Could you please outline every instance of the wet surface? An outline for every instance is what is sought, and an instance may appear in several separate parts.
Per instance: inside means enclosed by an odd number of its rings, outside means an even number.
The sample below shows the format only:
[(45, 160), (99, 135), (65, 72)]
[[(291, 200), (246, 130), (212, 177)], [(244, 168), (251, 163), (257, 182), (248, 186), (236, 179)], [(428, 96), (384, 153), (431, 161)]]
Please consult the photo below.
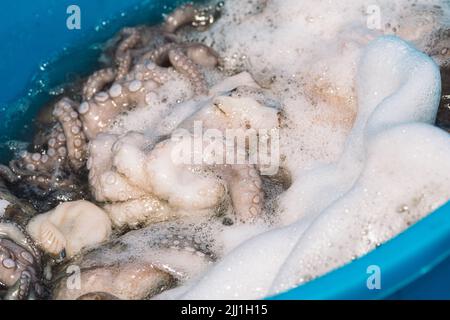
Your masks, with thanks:
[(442, 88), (442, 95), (440, 104), (437, 116), (436, 125), (450, 133), (450, 67), (446, 68), (441, 68)]

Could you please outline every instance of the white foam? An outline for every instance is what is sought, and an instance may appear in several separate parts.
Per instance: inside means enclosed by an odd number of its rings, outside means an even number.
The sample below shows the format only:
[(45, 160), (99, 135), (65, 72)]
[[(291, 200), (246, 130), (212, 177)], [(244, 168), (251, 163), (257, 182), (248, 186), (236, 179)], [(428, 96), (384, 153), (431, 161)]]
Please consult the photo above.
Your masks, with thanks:
[(309, 280), (337, 267), (371, 250), (378, 244), (387, 240), (450, 199), (450, 141), (447, 133), (427, 124), (434, 121), (440, 94), (439, 69), (430, 59), (399, 39), (392, 37), (385, 37), (372, 42), (366, 50), (359, 68), (358, 81), (359, 112), (342, 157), (337, 163), (319, 168), (296, 178), (290, 190), (282, 196), (283, 216), (290, 212), (292, 225), (260, 235), (245, 243), (226, 257), (181, 298), (259, 298), (282, 291)]
[[(341, 0), (338, 4), (324, 0), (313, 1), (301, 0), (227, 0), (220, 20), (205, 32), (182, 31), (180, 37), (186, 40), (199, 41), (212, 46), (224, 60), (224, 73), (231, 76), (246, 71), (278, 100), (282, 110), (281, 147), (283, 164), (292, 175), (293, 185), (279, 197), (276, 214), (279, 224), (268, 231), (268, 226), (217, 228), (212, 232), (224, 258), (212, 267), (194, 259), (186, 258), (188, 267), (183, 267), (182, 257), (158, 252), (156, 256), (180, 270), (189, 269), (184, 286), (162, 294), (159, 298), (191, 298), (195, 299), (230, 298), (260, 298), (294, 286), (326, 272), (372, 249), (376, 244), (387, 240), (450, 198), (450, 148), (448, 134), (431, 126), (435, 119), (440, 93), (439, 70), (432, 60), (420, 52), (440, 39), (434, 38), (440, 28), (448, 28), (449, 4), (439, 0), (417, 0), (413, 5), (407, 0), (379, 0), (380, 28), (370, 30), (368, 22), (372, 17), (366, 12), (373, 4), (372, 0)], [(210, 102), (209, 98), (199, 101), (190, 100), (192, 91), (178, 78), (155, 93), (156, 100), (144, 109), (138, 109), (121, 118), (113, 132), (122, 133), (133, 130), (144, 132), (151, 138), (169, 134), (188, 117)], [(254, 85), (249, 77), (227, 78), (216, 74), (207, 78), (213, 87), (212, 94), (229, 91), (239, 84)], [(378, 37), (395, 33), (414, 45), (409, 44), (395, 37)]]
[(367, 159), (362, 173), (350, 190), (321, 213), (317, 219), (300, 239), (273, 283), (271, 293), (275, 293), (290, 288), (302, 280), (318, 276), (348, 262), (353, 258), (363, 255), (380, 244), (388, 240), (450, 199), (450, 139), (447, 133), (428, 125), (415, 123), (393, 127), (370, 138), (366, 155)]
[(196, 283), (183, 295), (173, 297), (173, 298), (192, 299), (253, 299), (265, 297), (280, 267), (287, 257), (296, 243), (299, 235), (303, 233), (308, 224), (305, 221), (285, 228), (273, 230), (252, 238), (234, 250), (219, 262)]
[(383, 34), (394, 34), (394, 29), (406, 40), (411, 41), (421, 49), (425, 49), (432, 36), (446, 21), (446, 16), (449, 6), (441, 1), (416, 1), (413, 7), (408, 1), (376, 1), (380, 12), (380, 29), (369, 29), (370, 15), (366, 12), (374, 3), (369, 0), (343, 0), (337, 4), (327, 1), (288, 0), (254, 0), (244, 4), (237, 0), (226, 1), (223, 17), (209, 31), (198, 34), (190, 33), (185, 36), (192, 40), (199, 40), (212, 45), (225, 61), (225, 71), (248, 70), (259, 83), (270, 88), (279, 97), (289, 126), (282, 131), (282, 150), (286, 157), (286, 165), (293, 173), (311, 168), (322, 162), (328, 163), (337, 159), (342, 151), (346, 136), (351, 128), (356, 112), (355, 82), (356, 67), (364, 46), (371, 40)]
[(353, 184), (361, 172), (365, 159), (365, 140), (372, 135), (389, 127), (398, 124), (412, 122), (422, 122), (432, 124), (435, 119), (440, 97), (440, 76), (438, 67), (429, 58), (398, 38), (387, 36), (373, 41), (367, 48), (359, 66), (359, 70), (357, 78), (359, 107), (357, 116), (352, 130), (347, 139), (346, 146), (341, 157), (336, 163), (320, 166), (303, 174), (298, 174), (293, 185), (282, 197), (281, 202), (285, 209), (282, 219), (287, 223), (292, 222), (305, 214), (313, 215), (318, 213), (345, 193)]

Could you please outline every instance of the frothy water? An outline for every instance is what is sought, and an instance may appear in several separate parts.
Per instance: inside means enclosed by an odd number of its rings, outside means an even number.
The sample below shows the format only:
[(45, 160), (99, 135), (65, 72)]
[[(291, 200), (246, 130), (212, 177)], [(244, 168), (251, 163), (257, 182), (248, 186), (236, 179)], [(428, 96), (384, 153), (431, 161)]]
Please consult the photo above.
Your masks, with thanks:
[[(283, 164), (292, 175), (293, 185), (279, 196), (275, 212), (277, 223), (264, 232), (245, 241), (229, 253), (203, 276), (190, 282), (184, 289), (178, 289), (162, 294), (161, 298), (211, 299), (216, 298), (259, 298), (288, 289), (317, 277), (366, 253), (394, 236), (450, 199), (450, 178), (449, 174), (450, 141), (447, 133), (433, 127), (441, 93), (438, 63), (442, 57), (434, 56), (435, 62), (420, 51), (427, 51), (434, 38), (448, 22), (448, 5), (442, 2), (419, 1), (412, 6), (408, 1), (384, 2), (379, 6), (383, 23), (378, 30), (369, 29), (367, 24), (369, 1), (344, 1), (335, 6), (326, 1), (250, 1), (247, 5), (228, 0), (222, 18), (208, 32), (193, 36), (186, 31), (185, 37), (206, 42), (224, 55), (225, 72), (249, 71), (259, 83), (276, 95), (282, 106), (285, 121), (282, 125)], [(380, 37), (394, 34), (398, 36)]]
[[(181, 41), (198, 41), (213, 48), (221, 55), (221, 69), (205, 73), (211, 96), (191, 99), (192, 89), (183, 76), (172, 70), (169, 75), (170, 80), (149, 97), (146, 108), (136, 108), (118, 116), (105, 135), (96, 137), (97, 143), (134, 131), (144, 134), (149, 150), (180, 126), (188, 126), (187, 121), (220, 95), (245, 96), (256, 84), (262, 87), (264, 104), (280, 112), (280, 169), (276, 177), (263, 177), (262, 186), (266, 200), (261, 220), (251, 224), (232, 223), (225, 211), (213, 217), (182, 217), (175, 221), (164, 221), (130, 232), (76, 259), (83, 268), (129, 262), (149, 263), (171, 275), (176, 281), (172, 289), (157, 295), (154, 299), (256, 299), (281, 292), (318, 277), (367, 253), (404, 230), (450, 199), (450, 141), (448, 133), (434, 126), (441, 93), (439, 66), (447, 63), (448, 55), (434, 49), (440, 46), (442, 31), (449, 27), (450, 5), (444, 1), (397, 1), (381, 0), (376, 7), (370, 0), (344, 0), (335, 5), (330, 1), (274, 0), (227, 0), (219, 21), (203, 32), (193, 32), (191, 28), (182, 29), (179, 34)], [(143, 161), (145, 154), (133, 146), (114, 164), (107, 150), (112, 147), (103, 142), (104, 149), (100, 150), (95, 169), (101, 164), (129, 166)], [(188, 185), (166, 188), (167, 194), (180, 189), (193, 199)], [(255, 121), (269, 122), (269, 117), (254, 114)], [(164, 169), (167, 159), (162, 159), (156, 168)], [(140, 171), (128, 168), (134, 175)], [(0, 200), (0, 216), (4, 203)], [(205, 123), (210, 128), (217, 123)]]

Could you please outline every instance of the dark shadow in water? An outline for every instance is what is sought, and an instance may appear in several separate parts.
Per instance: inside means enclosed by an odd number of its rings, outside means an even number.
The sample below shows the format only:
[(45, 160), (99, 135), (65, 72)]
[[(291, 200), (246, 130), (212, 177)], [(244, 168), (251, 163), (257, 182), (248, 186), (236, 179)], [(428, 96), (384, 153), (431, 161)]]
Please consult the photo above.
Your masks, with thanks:
[(450, 67), (445, 68), (441, 68), (442, 93), (441, 100), (437, 116), (436, 125), (450, 133)]

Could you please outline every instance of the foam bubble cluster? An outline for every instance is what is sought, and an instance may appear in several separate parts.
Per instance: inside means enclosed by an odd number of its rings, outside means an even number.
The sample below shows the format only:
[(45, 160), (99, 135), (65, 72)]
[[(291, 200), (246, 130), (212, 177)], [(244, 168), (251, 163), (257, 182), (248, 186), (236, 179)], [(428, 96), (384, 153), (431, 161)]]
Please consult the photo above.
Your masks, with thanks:
[[(192, 89), (182, 76), (172, 71), (166, 75), (172, 79), (145, 98), (146, 108), (137, 108), (119, 116), (106, 133), (117, 137), (136, 130), (155, 144), (179, 127), (188, 126), (188, 120), (223, 93), (232, 91), (233, 101), (240, 101), (233, 114), (245, 113), (247, 122), (264, 125), (278, 121), (280, 125), (281, 172), (289, 176), (289, 187), (281, 190), (261, 182), (267, 202), (264, 212), (271, 218), (254, 224), (227, 226), (216, 220), (166, 222), (128, 233), (115, 243), (92, 254), (92, 261), (110, 262), (144, 260), (175, 276), (181, 287), (163, 293), (156, 298), (221, 299), (254, 299), (281, 292), (326, 273), (368, 252), (399, 233), (450, 199), (450, 140), (447, 133), (433, 126), (441, 94), (439, 64), (449, 63), (449, 51), (435, 50), (443, 45), (442, 30), (449, 29), (450, 4), (441, 0), (379, 0), (375, 6), (371, 0), (343, 0), (338, 3), (322, 0), (227, 0), (221, 18), (206, 31), (199, 33), (187, 28), (179, 31), (180, 41), (200, 42), (220, 53), (221, 68), (205, 74), (205, 81), (210, 88), (210, 96), (192, 99)], [(257, 115), (238, 94), (240, 89), (251, 95), (255, 87), (264, 92), (265, 105), (277, 105), (270, 113)], [(190, 198), (200, 198), (191, 184), (194, 179), (185, 179), (189, 183), (183, 188), (164, 184), (164, 200), (174, 192)], [(116, 163), (108, 163), (112, 169), (129, 168), (140, 159), (128, 147)], [(168, 162), (168, 154), (153, 163), (156, 175)], [(98, 149), (98, 158), (107, 164), (106, 151)], [(146, 179), (132, 171), (135, 181)], [(173, 170), (172, 181), (183, 176)], [(256, 103), (260, 97), (249, 99)], [(84, 264), (89, 265), (89, 254)]]
[[(224, 257), (203, 274), (199, 273), (181, 288), (164, 293), (158, 298), (219, 299), (254, 299), (277, 293), (303, 283), (334, 269), (373, 249), (402, 231), (450, 199), (450, 142), (448, 134), (433, 126), (440, 98), (440, 77), (437, 63), (442, 64), (448, 57), (431, 49), (439, 44), (439, 35), (446, 26), (449, 6), (442, 1), (379, 1), (375, 8), (370, 1), (340, 1), (338, 6), (327, 1), (246, 1), (228, 0), (221, 19), (207, 31), (200, 34), (183, 31), (182, 37), (209, 45), (222, 55), (224, 75), (232, 75), (245, 70), (262, 86), (272, 93), (281, 105), (282, 117), (281, 140), (282, 164), (292, 177), (292, 186), (277, 196), (274, 208), (275, 223), (268, 227), (255, 226), (248, 230), (244, 227), (214, 229), (213, 233)], [(185, 102), (186, 115), (199, 107)]]

